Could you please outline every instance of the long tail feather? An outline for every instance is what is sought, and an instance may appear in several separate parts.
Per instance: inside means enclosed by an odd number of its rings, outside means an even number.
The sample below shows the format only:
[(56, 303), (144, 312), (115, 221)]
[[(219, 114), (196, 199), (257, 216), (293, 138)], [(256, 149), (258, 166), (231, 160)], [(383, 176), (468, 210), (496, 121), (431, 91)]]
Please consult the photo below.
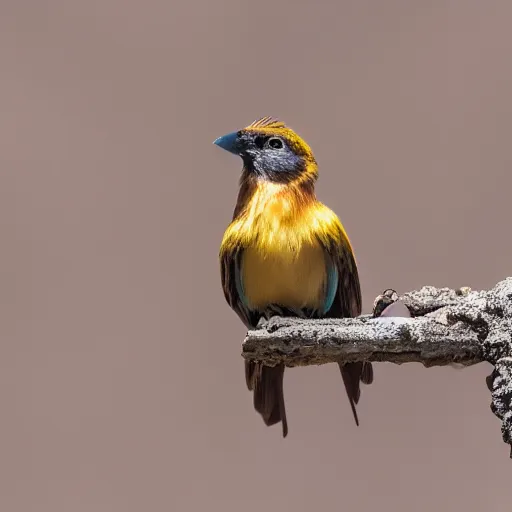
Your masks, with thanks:
[(373, 368), (370, 362), (357, 362), (355, 363), (347, 363), (345, 364), (339, 363), (339, 367), (354, 418), (356, 425), (359, 426), (359, 422), (356, 407), (359, 401), (361, 393), (360, 386), (360, 382), (367, 384), (371, 384), (373, 381)]

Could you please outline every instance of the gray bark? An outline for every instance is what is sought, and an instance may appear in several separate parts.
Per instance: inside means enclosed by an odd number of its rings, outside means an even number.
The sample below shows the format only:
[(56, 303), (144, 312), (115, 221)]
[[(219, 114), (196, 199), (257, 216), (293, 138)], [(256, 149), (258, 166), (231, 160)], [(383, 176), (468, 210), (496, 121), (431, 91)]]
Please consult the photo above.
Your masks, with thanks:
[(457, 290), (427, 286), (399, 297), (411, 314), (411, 318), (364, 315), (357, 318), (312, 320), (284, 317), (275, 317), (248, 332), (243, 344), (242, 354), (245, 359), (259, 361), (270, 367), (282, 362), (289, 367), (353, 361), (383, 361), (400, 364), (408, 362), (419, 362), (426, 366), (457, 364), (467, 366), (485, 361), (494, 365), (494, 372), (486, 379), (492, 398), (491, 410), (502, 420), (502, 432), (504, 441), (512, 446), (512, 278), (507, 278), (488, 291), (471, 291), (468, 287)]

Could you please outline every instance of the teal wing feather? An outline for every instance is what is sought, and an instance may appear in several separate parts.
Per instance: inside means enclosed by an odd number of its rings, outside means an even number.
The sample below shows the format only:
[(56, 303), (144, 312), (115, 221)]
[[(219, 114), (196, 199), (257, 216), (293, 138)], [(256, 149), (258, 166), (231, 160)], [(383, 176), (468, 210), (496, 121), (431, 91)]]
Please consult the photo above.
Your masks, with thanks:
[(325, 297), (323, 306), (322, 311), (322, 315), (326, 315), (332, 307), (335, 299), (338, 293), (339, 278), (339, 274), (338, 267), (333, 259), (329, 254), (326, 258), (326, 282)]

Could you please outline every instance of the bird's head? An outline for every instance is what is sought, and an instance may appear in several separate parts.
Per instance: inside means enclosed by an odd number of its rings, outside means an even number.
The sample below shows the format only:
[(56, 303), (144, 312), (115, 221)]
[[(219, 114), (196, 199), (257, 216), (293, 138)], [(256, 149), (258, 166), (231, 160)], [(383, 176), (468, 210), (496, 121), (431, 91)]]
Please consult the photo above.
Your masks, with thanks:
[(283, 123), (270, 117), (265, 117), (255, 121), (244, 129), (220, 137), (214, 141), (216, 145), (242, 158), (245, 171), (254, 175), (258, 178), (276, 183), (288, 183), (306, 178), (314, 180), (317, 175), (317, 165), (311, 149), (303, 139)]

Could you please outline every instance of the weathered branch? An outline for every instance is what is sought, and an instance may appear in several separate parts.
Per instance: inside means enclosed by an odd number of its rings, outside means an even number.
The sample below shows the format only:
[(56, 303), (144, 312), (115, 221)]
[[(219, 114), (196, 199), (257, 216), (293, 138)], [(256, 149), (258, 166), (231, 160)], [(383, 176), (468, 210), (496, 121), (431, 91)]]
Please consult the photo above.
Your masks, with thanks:
[(287, 366), (317, 365), (335, 362), (370, 361), (385, 361), (399, 364), (407, 362), (419, 362), (427, 366), (455, 364), (470, 365), (486, 361), (496, 366), (487, 383), (492, 393), (492, 410), (503, 422), (502, 428), (504, 441), (512, 445), (512, 278), (507, 278), (488, 291), (472, 291), (467, 288), (456, 290), (446, 288), (424, 287), (420, 290), (407, 293), (400, 297), (412, 318), (366, 315), (353, 319), (338, 319), (310, 320), (274, 317), (248, 333), (243, 345), (242, 355), (245, 359), (259, 361), (270, 367), (283, 362)]
[(425, 366), (444, 365), (453, 363), (474, 364), (483, 361), (482, 347), (477, 334), (472, 328), (462, 322), (451, 326), (429, 318), (382, 318), (360, 317), (356, 319), (306, 320), (274, 317), (260, 330), (250, 331), (244, 343), (243, 354), (245, 358), (261, 361), (270, 367), (283, 362), (289, 367), (307, 365), (317, 365), (334, 362), (371, 361), (385, 361), (399, 364), (407, 362), (422, 362)]

